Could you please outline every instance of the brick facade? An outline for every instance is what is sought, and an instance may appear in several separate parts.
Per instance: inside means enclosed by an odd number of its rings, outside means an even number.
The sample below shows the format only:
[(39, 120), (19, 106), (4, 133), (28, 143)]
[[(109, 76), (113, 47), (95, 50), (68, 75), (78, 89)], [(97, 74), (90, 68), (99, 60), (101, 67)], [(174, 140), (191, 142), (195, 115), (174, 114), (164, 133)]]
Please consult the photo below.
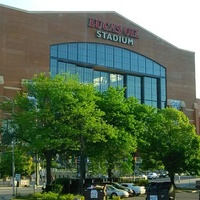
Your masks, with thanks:
[[(196, 99), (195, 80), (195, 53), (187, 50), (180, 49), (169, 43), (115, 12), (30, 12), (13, 8), (0, 6), (0, 95), (12, 98), (18, 90), (22, 90), (22, 83), (23, 79), (30, 79), (35, 74), (42, 72), (49, 72), (49, 55), (50, 45), (59, 43), (78, 42), (94, 42), (114, 45), (136, 52), (149, 58), (155, 61), (166, 68), (167, 78), (167, 99), (179, 100), (183, 102), (183, 110), (190, 119), (192, 123), (196, 125), (198, 135), (199, 133), (199, 105)], [(110, 22), (137, 30), (139, 34), (139, 38), (133, 38), (133, 46), (96, 37), (97, 28), (92, 28), (88, 26), (89, 18), (99, 19), (105, 22)], [(169, 26), (169, 31), (172, 31)]]

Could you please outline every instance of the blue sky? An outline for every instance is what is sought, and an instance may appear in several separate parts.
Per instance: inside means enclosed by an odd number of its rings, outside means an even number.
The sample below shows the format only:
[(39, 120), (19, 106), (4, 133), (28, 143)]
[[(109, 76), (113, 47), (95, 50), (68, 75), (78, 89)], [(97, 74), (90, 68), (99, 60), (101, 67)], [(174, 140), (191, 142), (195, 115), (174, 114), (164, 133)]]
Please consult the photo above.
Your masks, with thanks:
[(195, 52), (196, 76), (196, 82), (197, 98), (200, 98), (200, 28), (199, 24), (200, 18), (199, 4), (199, 0), (130, 0), (123, 1), (109, 0), (102, 0), (98, 1), (90, 0), (25, 0), (0, 0), (0, 4), (8, 5), (13, 7), (31, 11), (115, 11), (132, 21), (167, 41), (179, 48)]

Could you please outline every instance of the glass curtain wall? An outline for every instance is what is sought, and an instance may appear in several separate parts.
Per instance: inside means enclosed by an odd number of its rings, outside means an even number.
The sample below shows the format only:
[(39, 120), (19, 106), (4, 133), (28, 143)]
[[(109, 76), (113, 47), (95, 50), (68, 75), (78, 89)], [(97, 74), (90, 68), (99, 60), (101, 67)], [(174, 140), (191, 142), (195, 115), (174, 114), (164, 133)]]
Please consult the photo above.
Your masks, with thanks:
[(165, 107), (166, 97), (166, 72), (165, 68), (154, 61), (146, 57), (129, 50), (110, 45), (95, 43), (68, 43), (64, 44), (51, 45), (50, 49), (50, 72), (52, 76), (64, 72), (72, 74), (77, 74), (81, 82), (89, 83), (93, 83), (98, 90), (102, 92), (107, 90), (109, 86), (118, 87), (126, 87), (126, 97), (135, 96), (140, 102), (154, 107), (163, 108)]

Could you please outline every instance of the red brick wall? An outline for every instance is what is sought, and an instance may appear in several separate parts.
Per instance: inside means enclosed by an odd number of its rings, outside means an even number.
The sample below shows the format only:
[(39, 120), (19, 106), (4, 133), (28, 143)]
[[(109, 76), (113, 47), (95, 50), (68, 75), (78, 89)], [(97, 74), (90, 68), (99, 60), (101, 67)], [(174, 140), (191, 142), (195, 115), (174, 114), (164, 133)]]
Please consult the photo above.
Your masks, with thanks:
[[(28, 12), (15, 9), (11, 9), (4, 7), (0, 7), (0, 75), (4, 76), (4, 84), (3, 95), (14, 95), (21, 87), (21, 79), (30, 79), (34, 74), (49, 71), (49, 48), (51, 44), (74, 42), (93, 42), (104, 43), (122, 47), (134, 51), (152, 59), (165, 67), (167, 72), (167, 98), (172, 99), (181, 100), (185, 102), (187, 109), (193, 109), (196, 100), (195, 83), (195, 56), (194, 52), (180, 49), (176, 47), (141, 27), (133, 22), (114, 12), (40, 12)], [(139, 30), (139, 39), (134, 39), (134, 45), (127, 45), (99, 38), (96, 37), (96, 29), (88, 27), (88, 19), (91, 17), (121, 25), (124, 27), (130, 27)], [(190, 117), (194, 120), (195, 116), (194, 111)], [(170, 26), (168, 31), (173, 31)], [(188, 41), (189, 37), (186, 38)]]

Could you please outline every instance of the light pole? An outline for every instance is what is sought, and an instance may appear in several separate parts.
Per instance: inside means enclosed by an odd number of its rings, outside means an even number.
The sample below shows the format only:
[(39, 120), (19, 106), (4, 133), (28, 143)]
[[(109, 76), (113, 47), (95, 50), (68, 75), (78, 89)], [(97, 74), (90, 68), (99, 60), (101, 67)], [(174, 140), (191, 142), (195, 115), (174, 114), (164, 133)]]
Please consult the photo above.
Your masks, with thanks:
[(13, 140), (12, 145), (12, 182), (13, 196), (15, 196), (15, 163), (14, 150), (14, 146), (15, 144)]
[[(12, 182), (13, 196), (15, 196), (15, 163), (14, 150), (14, 146), (15, 144), (13, 140), (11, 144), (12, 144)], [(0, 98), (3, 98), (11, 102), (12, 104), (12, 112), (11, 112), (13, 115), (14, 111), (14, 105), (13, 101), (9, 98), (5, 96), (0, 95)]]

